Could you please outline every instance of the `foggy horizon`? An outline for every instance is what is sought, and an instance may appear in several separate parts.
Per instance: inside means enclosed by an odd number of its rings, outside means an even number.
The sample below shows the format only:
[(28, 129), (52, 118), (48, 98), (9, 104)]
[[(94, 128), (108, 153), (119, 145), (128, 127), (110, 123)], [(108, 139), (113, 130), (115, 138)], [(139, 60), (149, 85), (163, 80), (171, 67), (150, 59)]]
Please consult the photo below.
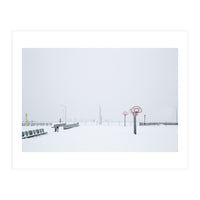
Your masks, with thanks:
[(99, 116), (99, 105), (101, 106), (102, 120), (119, 121), (123, 120), (123, 111), (129, 112), (126, 120), (133, 120), (129, 111), (131, 107), (136, 106), (142, 107), (143, 111), (138, 117), (141, 122), (145, 113), (147, 121), (161, 121), (176, 122), (176, 111), (178, 108), (178, 48), (93, 48), (41, 48), (23, 48), (22, 53), (22, 119), (25, 120), (25, 113), (28, 113), (28, 120), (41, 121), (57, 121), (60, 119), (65, 120), (64, 110), (62, 105), (66, 105), (67, 109), (67, 118), (74, 121), (93, 120), (98, 120)]

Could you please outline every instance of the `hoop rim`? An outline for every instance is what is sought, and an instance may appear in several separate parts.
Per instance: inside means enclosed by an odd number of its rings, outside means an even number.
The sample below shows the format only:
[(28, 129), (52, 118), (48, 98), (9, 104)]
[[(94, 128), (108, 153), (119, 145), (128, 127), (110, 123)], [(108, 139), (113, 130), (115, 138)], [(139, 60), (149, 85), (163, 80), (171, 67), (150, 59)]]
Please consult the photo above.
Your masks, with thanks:
[(125, 111), (122, 113), (124, 116), (128, 115), (128, 113), (129, 112)]
[(142, 112), (142, 108), (139, 106), (134, 106), (131, 108), (131, 112), (134, 113), (141, 113)]

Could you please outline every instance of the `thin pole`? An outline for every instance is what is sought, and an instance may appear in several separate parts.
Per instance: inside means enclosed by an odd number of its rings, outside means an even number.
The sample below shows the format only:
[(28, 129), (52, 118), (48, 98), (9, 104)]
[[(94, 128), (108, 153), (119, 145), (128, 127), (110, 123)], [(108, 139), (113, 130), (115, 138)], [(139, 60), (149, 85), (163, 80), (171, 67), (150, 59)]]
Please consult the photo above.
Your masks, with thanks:
[(26, 118), (26, 127), (27, 125), (27, 113), (25, 114)]
[(102, 125), (102, 117), (101, 110), (101, 106), (99, 104), (99, 125)]
[(67, 124), (66, 119), (66, 115), (67, 109), (65, 105), (65, 124)]
[(126, 115), (124, 115), (124, 126), (126, 126)]
[(134, 133), (135, 135), (137, 131), (136, 130), (136, 113), (134, 113)]
[(61, 104), (60, 107), (61, 105), (64, 109), (65, 119), (65, 124), (67, 124), (67, 109), (66, 105)]

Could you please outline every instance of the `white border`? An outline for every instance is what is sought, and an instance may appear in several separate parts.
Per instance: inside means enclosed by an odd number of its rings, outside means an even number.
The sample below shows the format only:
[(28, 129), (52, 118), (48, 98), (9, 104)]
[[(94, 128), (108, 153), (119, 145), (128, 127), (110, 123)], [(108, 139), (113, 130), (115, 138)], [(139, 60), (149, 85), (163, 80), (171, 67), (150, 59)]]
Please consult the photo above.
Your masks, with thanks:
[[(188, 32), (172, 32), (128, 31), (62, 31), (58, 32), (54, 31), (14, 31), (12, 37), (13, 42), (12, 51), (12, 77), (12, 98), (12, 131), (12, 167), (16, 169), (182, 169), (188, 167), (188, 118), (188, 91), (187, 44)], [(121, 153), (117, 152), (101, 152), (94, 153), (88, 152), (60, 152), (22, 152), (21, 138), (20, 136), (21, 132), (22, 110), (22, 48), (178, 48), (178, 60), (179, 80), (178, 84), (179, 109), (178, 148), (178, 152), (138, 152), (125, 152)]]

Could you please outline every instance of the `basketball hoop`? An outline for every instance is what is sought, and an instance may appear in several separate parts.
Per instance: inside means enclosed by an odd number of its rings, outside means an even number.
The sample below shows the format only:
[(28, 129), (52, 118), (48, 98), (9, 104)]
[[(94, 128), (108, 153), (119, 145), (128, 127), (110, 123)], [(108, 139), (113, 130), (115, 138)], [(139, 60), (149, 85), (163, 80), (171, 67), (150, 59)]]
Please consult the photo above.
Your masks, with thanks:
[(129, 115), (128, 114), (128, 112), (124, 111), (123, 114), (125, 116)]
[(138, 106), (135, 106), (131, 108), (131, 111), (133, 115), (134, 129), (134, 134), (136, 134), (137, 133), (136, 128), (136, 116), (139, 115), (137, 114), (142, 112), (142, 108)]
[(123, 112), (124, 118), (124, 126), (126, 126), (126, 117), (128, 114), (129, 113), (125, 111)]
[(135, 106), (131, 108), (131, 112), (134, 113), (141, 113), (142, 112), (142, 108), (138, 106)]

